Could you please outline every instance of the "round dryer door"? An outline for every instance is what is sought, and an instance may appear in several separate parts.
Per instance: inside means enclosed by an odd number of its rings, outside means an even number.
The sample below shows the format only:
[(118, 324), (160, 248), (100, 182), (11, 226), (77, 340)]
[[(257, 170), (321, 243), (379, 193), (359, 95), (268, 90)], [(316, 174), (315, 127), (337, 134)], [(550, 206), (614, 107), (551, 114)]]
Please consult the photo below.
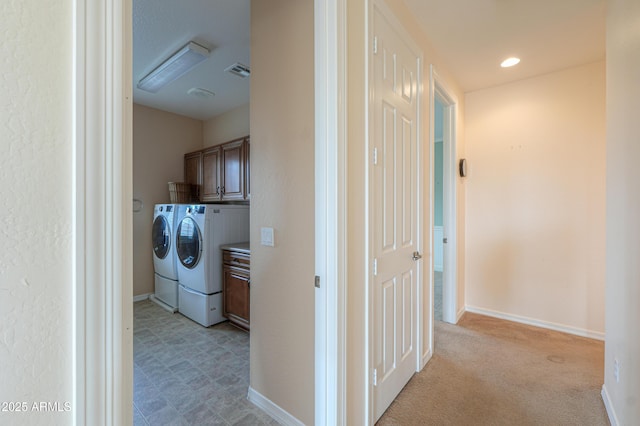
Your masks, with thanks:
[(178, 257), (182, 265), (189, 269), (194, 269), (200, 260), (202, 249), (202, 242), (201, 233), (195, 221), (189, 217), (185, 217), (180, 223), (177, 230), (176, 247)]
[(164, 216), (160, 215), (154, 221), (152, 231), (152, 243), (154, 254), (160, 259), (165, 259), (169, 252), (171, 241), (169, 224), (167, 220)]

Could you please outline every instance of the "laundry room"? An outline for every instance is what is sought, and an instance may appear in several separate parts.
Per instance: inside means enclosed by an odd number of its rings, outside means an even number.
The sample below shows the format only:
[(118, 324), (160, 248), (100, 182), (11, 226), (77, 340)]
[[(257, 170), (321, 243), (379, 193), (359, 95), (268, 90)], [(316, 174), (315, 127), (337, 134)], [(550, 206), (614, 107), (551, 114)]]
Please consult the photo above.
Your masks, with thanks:
[(175, 420), (199, 425), (203, 417), (227, 422), (244, 421), (260, 423), (268, 421), (267, 416), (245, 402), (249, 385), (249, 330), (250, 246), (249, 242), (250, 176), (249, 126), (250, 22), (249, 1), (228, 2), (190, 1), (185, 4), (136, 0), (133, 5), (133, 262), (134, 338), (134, 424), (155, 424)]
[[(133, 112), (132, 126), (133, 330), (133, 424), (275, 424), (273, 418), (290, 418), (292, 414), (308, 424), (313, 417), (314, 321), (314, 187), (313, 2), (269, 2), (213, 0), (133, 0), (132, 62)], [(223, 223), (209, 216), (223, 215), (229, 209), (249, 212), (249, 233), (210, 242), (205, 223)], [(170, 256), (175, 249), (177, 280), (156, 273), (156, 252)], [(214, 284), (218, 288), (193, 288), (199, 281), (189, 272), (220, 267), (222, 276)], [(195, 184), (191, 203), (171, 203), (171, 190), (182, 193), (184, 183)], [(174, 225), (173, 230), (160, 230), (154, 238), (154, 220), (161, 216)], [(158, 76), (156, 71), (187, 66), (188, 70), (175, 77)], [(283, 69), (308, 78), (294, 79)], [(211, 260), (206, 253), (218, 256), (218, 261)], [(212, 270), (206, 276), (220, 276)]]

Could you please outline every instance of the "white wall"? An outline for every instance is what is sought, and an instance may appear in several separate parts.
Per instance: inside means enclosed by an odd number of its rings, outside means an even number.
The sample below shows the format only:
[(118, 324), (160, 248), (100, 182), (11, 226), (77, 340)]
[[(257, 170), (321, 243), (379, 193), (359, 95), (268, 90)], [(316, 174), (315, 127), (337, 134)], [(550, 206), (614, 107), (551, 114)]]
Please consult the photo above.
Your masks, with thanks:
[(0, 238), (3, 243), (0, 256), (0, 402), (27, 402), (27, 413), (0, 412), (0, 424), (38, 425), (66, 425), (72, 422), (71, 412), (42, 413), (31, 410), (34, 402), (58, 402), (64, 411), (64, 402), (72, 403), (72, 250), (73, 233), (72, 220), (73, 174), (72, 147), (72, 8), (72, 1), (30, 0), (6, 0), (0, 3), (0, 26), (2, 33), (0, 44), (0, 165), (0, 189), (2, 204), (0, 215)]
[(204, 133), (203, 148), (227, 142), (231, 140), (247, 136), (250, 132), (250, 106), (248, 103), (238, 107), (204, 122), (203, 135)]
[[(640, 21), (640, 1), (610, 0), (608, 4), (607, 34), (607, 244), (606, 336), (605, 347), (605, 398), (610, 397), (610, 414), (615, 414), (619, 425), (637, 424), (640, 417), (640, 310), (640, 169), (638, 165), (640, 161), (640, 82), (638, 78), (640, 74), (640, 33), (637, 26)], [(614, 375), (614, 363), (617, 358), (620, 366), (620, 382), (616, 381)]]
[(598, 62), (497, 87), (466, 94), (466, 138), (469, 169), (467, 184), (466, 304), (470, 307), (534, 320), (601, 337), (604, 329), (605, 235), (605, 63)]
[[(305, 424), (314, 424), (314, 270), (314, 83), (313, 0), (252, 0), (251, 9), (251, 193), (251, 387)], [(260, 246), (260, 227), (274, 227), (275, 247)]]
[[(134, 103), (133, 114), (133, 198), (142, 201), (144, 206), (141, 211), (133, 213), (133, 296), (154, 292), (154, 276), (151, 237), (154, 204), (170, 202), (167, 182), (184, 182), (184, 154), (201, 149), (203, 137), (203, 122), (190, 118), (140, 105)], [(134, 208), (139, 204), (134, 203)]]

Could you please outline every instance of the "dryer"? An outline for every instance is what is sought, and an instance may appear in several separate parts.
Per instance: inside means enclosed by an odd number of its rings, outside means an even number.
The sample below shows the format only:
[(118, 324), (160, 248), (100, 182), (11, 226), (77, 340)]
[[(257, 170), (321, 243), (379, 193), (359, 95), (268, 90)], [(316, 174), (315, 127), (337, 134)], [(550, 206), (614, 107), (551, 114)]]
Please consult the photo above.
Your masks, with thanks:
[(177, 261), (175, 242), (175, 228), (177, 217), (177, 205), (173, 204), (156, 204), (154, 207), (154, 213), (152, 231), (153, 262), (154, 266), (154, 294), (150, 299), (168, 306), (163, 306), (175, 312), (178, 306), (178, 284)]
[(212, 205), (179, 205), (176, 238), (177, 265), (179, 286), (178, 291), (178, 304), (179, 312), (206, 327), (225, 320), (222, 314), (223, 281), (222, 272), (222, 254), (220, 245), (249, 240), (249, 206), (241, 205)]

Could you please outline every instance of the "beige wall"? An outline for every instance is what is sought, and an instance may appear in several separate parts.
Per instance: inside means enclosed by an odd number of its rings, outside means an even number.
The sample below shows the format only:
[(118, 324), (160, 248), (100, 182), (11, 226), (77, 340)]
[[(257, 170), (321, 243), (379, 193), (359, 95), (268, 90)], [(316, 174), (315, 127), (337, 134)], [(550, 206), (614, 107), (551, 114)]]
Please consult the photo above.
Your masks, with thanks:
[(249, 135), (250, 117), (250, 106), (248, 103), (238, 107), (204, 122), (203, 131), (204, 138), (203, 143), (203, 147), (207, 147), (216, 145)]
[[(638, 78), (640, 74), (640, 33), (637, 26), (640, 21), (640, 1), (610, 0), (608, 4), (607, 36), (607, 252), (606, 329), (605, 354), (605, 388), (611, 403), (610, 412), (614, 412), (620, 425), (637, 424), (640, 417), (640, 334), (637, 329), (640, 322), (640, 227), (638, 223), (640, 216), (640, 144), (640, 84)], [(614, 375), (614, 363), (617, 358), (620, 366), (620, 382), (616, 381)]]
[(538, 321), (547, 325), (558, 325), (579, 333), (583, 332), (602, 337), (604, 328), (605, 190), (605, 63), (598, 62), (497, 87), (466, 94), (466, 128), (469, 171), (467, 186), (466, 302), (469, 307)]
[[(366, 190), (365, 172), (367, 155), (365, 141), (367, 121), (365, 115), (366, 90), (363, 77), (366, 67), (364, 53), (367, 48), (365, 44), (365, 19), (367, 12), (364, 0), (348, 2), (347, 36), (348, 40), (348, 92), (347, 96), (348, 112), (348, 219), (348, 267), (347, 360), (347, 424), (366, 424), (366, 380), (367, 374), (366, 333), (367, 327), (365, 286), (367, 273), (365, 217), (368, 211), (365, 198)], [(423, 147), (428, 150), (429, 132), (429, 82), (430, 64), (434, 65), (446, 84), (458, 101), (458, 155), (464, 157), (464, 100), (462, 93), (434, 50), (412, 15), (401, 0), (387, 0), (387, 4), (422, 50), (424, 55), (422, 78), (424, 90), (422, 128)], [(464, 182), (458, 180), (458, 240), (459, 248), (464, 247)], [(425, 184), (422, 196), (425, 201), (425, 215), (428, 215), (429, 203), (429, 155), (425, 152), (424, 161)], [(464, 283), (464, 256), (460, 252), (458, 262), (458, 283)], [(423, 241), (429, 241), (428, 216), (425, 216), (425, 226), (423, 230)], [(459, 284), (459, 309), (463, 306), (464, 288)], [(424, 340), (428, 341), (429, 322), (424, 327)], [(430, 306), (431, 302), (428, 290), (425, 294), (424, 303)], [(431, 257), (430, 247), (426, 243), (421, 249)], [(423, 284), (428, 289), (428, 281)], [(424, 264), (428, 265), (427, 255)]]
[[(253, 0), (251, 6), (251, 158), (252, 172), (251, 228), (252, 274), (251, 299), (251, 387), (307, 425), (313, 424), (314, 412), (314, 86), (313, 0)], [(260, 227), (274, 227), (275, 247), (260, 246)]]
[(183, 173), (183, 154), (202, 148), (203, 132), (203, 122), (197, 120), (140, 105), (134, 103), (133, 116), (133, 198), (142, 201), (144, 206), (141, 211), (133, 213), (133, 265), (134, 269), (133, 284), (133, 296), (154, 293), (154, 275), (151, 236), (154, 205), (158, 203), (170, 203), (167, 182), (173, 181), (180, 182), (184, 181)]
[(31, 411), (31, 403), (41, 401), (50, 402), (73, 403), (72, 324), (73, 304), (72, 280), (73, 204), (72, 60), (71, 46), (73, 29), (71, 1), (32, 0), (6, 0), (0, 4), (0, 26), (2, 33), (0, 44), (0, 100), (0, 189), (3, 207), (0, 213), (0, 238), (4, 244), (0, 252), (0, 398), (2, 402), (28, 402), (28, 412), (14, 413), (0, 412), (0, 424), (28, 424), (69, 425), (72, 421), (72, 412), (42, 413)]

